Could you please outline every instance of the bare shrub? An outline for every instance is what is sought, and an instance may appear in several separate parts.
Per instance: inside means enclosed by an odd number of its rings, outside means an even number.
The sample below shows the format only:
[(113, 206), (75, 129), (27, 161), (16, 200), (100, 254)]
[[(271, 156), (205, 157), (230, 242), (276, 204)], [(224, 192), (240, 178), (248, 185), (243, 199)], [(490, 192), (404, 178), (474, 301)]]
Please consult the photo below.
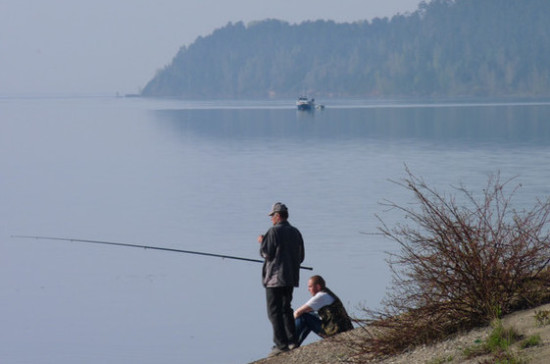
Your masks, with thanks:
[(493, 319), (521, 307), (528, 307), (548, 301), (548, 273), (546, 269), (550, 261), (550, 242), (548, 230), (550, 211), (550, 201), (537, 201), (532, 209), (518, 211), (512, 208), (511, 201), (520, 186), (509, 188), (511, 180), (501, 183), (499, 174), (490, 177), (486, 187), (478, 197), (463, 186), (453, 188), (460, 200), (454, 194), (441, 194), (407, 170), (407, 178), (397, 183), (413, 193), (416, 204), (403, 206), (389, 201), (383, 204), (402, 213), (406, 222), (389, 228), (379, 216), (381, 234), (398, 243), (400, 250), (389, 254), (388, 262), (393, 273), (393, 286), (383, 303), (384, 310), (375, 312), (365, 307), (365, 323), (372, 334), (364, 336), (360, 343), (361, 351), (376, 354), (394, 354), (410, 347), (442, 339), (461, 330), (487, 324)]

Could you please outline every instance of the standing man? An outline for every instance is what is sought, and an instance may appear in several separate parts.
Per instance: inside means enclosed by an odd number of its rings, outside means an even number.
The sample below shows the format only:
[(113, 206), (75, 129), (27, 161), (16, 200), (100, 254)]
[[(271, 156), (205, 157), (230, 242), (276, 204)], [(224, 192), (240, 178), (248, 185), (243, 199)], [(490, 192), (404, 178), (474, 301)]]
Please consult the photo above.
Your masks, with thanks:
[(352, 323), (341, 301), (331, 290), (326, 287), (325, 281), (320, 275), (315, 275), (310, 278), (308, 282), (308, 290), (312, 296), (306, 303), (294, 312), (294, 316), (296, 319), (296, 327), (298, 339), (298, 346), (300, 346), (310, 332), (313, 331), (318, 335), (324, 338), (346, 331), (353, 329)]
[(275, 345), (269, 356), (274, 356), (293, 348), (297, 346), (297, 340), (293, 312), (291, 304), (294, 287), (298, 287), (300, 265), (303, 261), (305, 256), (303, 239), (301, 233), (287, 221), (288, 217), (288, 210), (285, 204), (278, 202), (273, 205), (270, 213), (272, 226), (265, 234), (257, 237), (260, 244), (260, 255), (265, 259), (262, 271), (262, 279), (266, 292), (267, 310), (269, 319), (273, 327), (273, 338)]

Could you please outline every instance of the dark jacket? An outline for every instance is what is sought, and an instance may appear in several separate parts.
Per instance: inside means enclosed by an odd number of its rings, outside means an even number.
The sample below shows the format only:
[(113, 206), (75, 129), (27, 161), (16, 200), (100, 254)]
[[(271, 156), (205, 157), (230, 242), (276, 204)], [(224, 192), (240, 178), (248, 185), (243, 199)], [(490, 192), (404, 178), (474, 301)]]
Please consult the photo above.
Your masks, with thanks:
[(353, 329), (352, 323), (340, 299), (328, 288), (324, 288), (323, 291), (331, 295), (335, 299), (333, 303), (323, 307), (318, 310), (318, 313), (322, 321), (321, 327), (322, 326), (324, 332), (327, 336), (331, 336), (335, 334)]
[(300, 265), (303, 261), (305, 256), (303, 239), (300, 231), (285, 220), (271, 227), (264, 236), (260, 249), (260, 255), (265, 259), (262, 272), (262, 282), (265, 287), (298, 287), (299, 283), (299, 275)]

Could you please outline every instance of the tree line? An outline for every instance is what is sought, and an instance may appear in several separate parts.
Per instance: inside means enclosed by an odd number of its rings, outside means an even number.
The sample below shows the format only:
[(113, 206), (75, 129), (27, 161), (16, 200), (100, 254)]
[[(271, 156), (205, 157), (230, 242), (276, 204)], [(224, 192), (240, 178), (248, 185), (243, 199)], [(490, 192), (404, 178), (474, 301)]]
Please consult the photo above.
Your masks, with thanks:
[(230, 23), (207, 36), (198, 38), (188, 46), (183, 46), (168, 65), (158, 71), (141, 92), (142, 96), (197, 98), (245, 98), (294, 97), (301, 94), (320, 97), (425, 96), (435, 97), (458, 96), (549, 96), (550, 92), (550, 7), (549, 0), (433, 0), (420, 3), (416, 11), (384, 18), (347, 23), (319, 20), (294, 24), (271, 19), (249, 23)]

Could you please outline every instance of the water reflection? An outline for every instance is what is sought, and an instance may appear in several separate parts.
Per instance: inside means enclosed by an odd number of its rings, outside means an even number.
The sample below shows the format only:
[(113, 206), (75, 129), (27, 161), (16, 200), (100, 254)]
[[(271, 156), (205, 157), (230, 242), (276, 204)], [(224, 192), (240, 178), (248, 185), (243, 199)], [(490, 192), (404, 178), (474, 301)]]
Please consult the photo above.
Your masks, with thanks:
[(155, 112), (159, 119), (165, 121), (170, 128), (181, 134), (191, 133), (204, 138), (234, 140), (254, 139), (265, 140), (270, 139), (301, 140), (305, 138), (322, 140), (363, 139), (411, 139), (419, 141), (490, 143), (534, 144), (547, 145), (550, 141), (550, 105), (499, 105), (461, 106), (441, 107), (434, 106), (414, 107), (358, 108), (336, 108), (313, 112), (302, 112), (286, 109), (224, 109), (160, 110)]

